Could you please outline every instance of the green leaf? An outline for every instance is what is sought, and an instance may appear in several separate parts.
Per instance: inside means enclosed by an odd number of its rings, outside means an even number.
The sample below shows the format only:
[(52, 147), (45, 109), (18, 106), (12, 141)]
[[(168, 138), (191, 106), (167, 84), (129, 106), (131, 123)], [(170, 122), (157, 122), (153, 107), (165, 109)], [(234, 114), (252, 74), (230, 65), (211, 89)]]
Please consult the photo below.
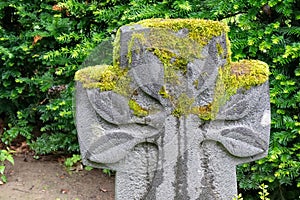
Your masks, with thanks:
[(5, 166), (1, 165), (0, 166), (0, 174), (4, 174)]
[(12, 155), (7, 155), (6, 159), (12, 164), (14, 165), (14, 159)]
[(6, 183), (7, 181), (7, 177), (5, 175), (1, 175), (1, 178), (2, 182)]
[(90, 171), (94, 168), (90, 166), (85, 166), (85, 168), (84, 169), (88, 171)]
[(295, 71), (295, 75), (298, 76), (300, 76), (300, 68), (297, 68)]

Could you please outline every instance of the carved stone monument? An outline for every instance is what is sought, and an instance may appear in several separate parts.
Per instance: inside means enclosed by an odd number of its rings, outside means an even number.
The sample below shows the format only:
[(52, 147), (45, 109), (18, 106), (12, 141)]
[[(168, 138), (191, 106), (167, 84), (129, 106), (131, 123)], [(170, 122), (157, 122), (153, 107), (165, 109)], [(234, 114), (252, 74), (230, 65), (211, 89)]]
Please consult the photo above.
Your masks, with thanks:
[(113, 65), (100, 65), (83, 68), (76, 73), (76, 121), (83, 163), (91, 166), (116, 170), (116, 190), (115, 199), (142, 200), (231, 200), (237, 193), (235, 165), (263, 158), (267, 153), (270, 128), (270, 115), (268, 81), (268, 67), (264, 62), (253, 60), (231, 61), (230, 44), (227, 37), (228, 27), (220, 22), (195, 19), (149, 19), (120, 28), (114, 42)]

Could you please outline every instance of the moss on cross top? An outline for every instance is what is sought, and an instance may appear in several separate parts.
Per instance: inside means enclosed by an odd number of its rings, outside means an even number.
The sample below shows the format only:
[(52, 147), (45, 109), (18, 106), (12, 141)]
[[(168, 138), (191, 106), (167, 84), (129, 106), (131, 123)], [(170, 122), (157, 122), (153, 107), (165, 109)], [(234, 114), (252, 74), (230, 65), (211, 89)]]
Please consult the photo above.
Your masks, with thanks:
[[(128, 104), (134, 115), (138, 117), (143, 117), (148, 115), (150, 111), (144, 108), (130, 97), (133, 91), (130, 86), (134, 78), (130, 73), (133, 55), (140, 55), (142, 50), (150, 52), (160, 60), (163, 66), (164, 78), (164, 84), (157, 93), (164, 99), (168, 99), (174, 107), (172, 114), (176, 117), (191, 114), (197, 115), (203, 120), (214, 120), (220, 108), (229, 100), (231, 96), (237, 93), (239, 89), (247, 90), (254, 86), (261, 85), (267, 81), (269, 73), (267, 64), (263, 62), (255, 60), (242, 60), (238, 62), (231, 62), (231, 58), (230, 44), (227, 34), (229, 28), (226, 24), (222, 22), (199, 19), (148, 19), (129, 25), (132, 29), (127, 46), (127, 54), (128, 66), (120, 66), (121, 37), (122, 33), (119, 28), (114, 43), (113, 66), (103, 65), (99, 65), (78, 70), (75, 76), (75, 80), (81, 82), (86, 89), (98, 88), (102, 91), (113, 91), (123, 96), (128, 98)], [(182, 78), (186, 76), (188, 64), (193, 62), (196, 59), (207, 59), (202, 54), (203, 48), (208, 44), (215, 48), (216, 58), (226, 60), (226, 63), (221, 66), (210, 66), (218, 68), (217, 78), (213, 89), (214, 93), (213, 100), (206, 105), (197, 105), (195, 97), (189, 96), (182, 91), (178, 94), (174, 94), (174, 89), (181, 84)], [(201, 77), (194, 79), (192, 84), (197, 89)], [(209, 43), (213, 38), (217, 38), (215, 43)], [(136, 27), (139, 27), (139, 31), (134, 31)]]
[(126, 69), (122, 69), (117, 66), (103, 65), (97, 65), (95, 66), (90, 66), (82, 69), (76, 72), (75, 77), (75, 81), (80, 81), (83, 85), (84, 88), (88, 88), (89, 89), (94, 88), (98, 88), (102, 91), (104, 91), (115, 90), (119, 79), (127, 74), (127, 70)]
[(214, 37), (219, 36), (229, 31), (229, 27), (224, 23), (223, 22), (215, 21), (200, 19), (165, 19), (158, 18), (154, 19), (151, 19), (143, 20), (137, 23), (138, 24), (142, 25), (144, 27), (156, 28), (167, 29), (171, 30), (175, 32), (183, 32), (184, 35), (184, 30), (188, 30), (188, 37), (197, 42), (201, 45), (199, 46), (204, 46)]
[(267, 64), (261, 61), (257, 60), (240, 60), (242, 61), (228, 63), (223, 67), (219, 68), (218, 78), (216, 84), (214, 92), (215, 96), (211, 105), (211, 114), (210, 119), (214, 119), (218, 112), (220, 107), (224, 105), (230, 98), (232, 96), (237, 93), (239, 89), (247, 90), (254, 86), (260, 85), (268, 81), (269, 73), (269, 68)]

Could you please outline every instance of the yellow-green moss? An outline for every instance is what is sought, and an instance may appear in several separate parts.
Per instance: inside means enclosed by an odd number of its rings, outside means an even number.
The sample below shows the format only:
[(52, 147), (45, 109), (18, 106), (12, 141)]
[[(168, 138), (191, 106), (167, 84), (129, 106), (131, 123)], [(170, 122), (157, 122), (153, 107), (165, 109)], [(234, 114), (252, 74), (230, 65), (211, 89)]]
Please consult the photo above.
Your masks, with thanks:
[[(140, 42), (142, 45), (145, 44), (146, 40), (145, 39), (144, 33), (133, 33), (129, 42), (128, 43), (128, 51), (127, 55), (128, 63), (131, 64), (132, 60), (132, 51), (136, 51), (134, 52), (139, 53), (140, 51), (140, 49), (138, 45), (137, 46), (137, 42)], [(133, 47), (138, 47), (135, 49), (133, 49)]]
[(268, 65), (262, 61), (254, 60), (242, 60), (238, 62), (234, 62), (230, 63), (219, 69), (219, 73), (214, 92), (215, 96), (211, 106), (211, 119), (214, 119), (218, 112), (220, 107), (224, 105), (229, 99), (232, 95), (236, 94), (239, 89), (243, 89), (247, 90), (254, 86), (260, 85), (264, 83), (268, 80), (269, 72)]
[(96, 65), (98, 66), (88, 67), (84, 68), (76, 72), (75, 77), (75, 81), (80, 81), (83, 85), (84, 88), (88, 88), (89, 89), (94, 88), (98, 88), (102, 91), (107, 91), (116, 89), (117, 82), (121, 79), (119, 78), (126, 76), (127, 72), (127, 70), (120, 69), (118, 66), (102, 65)]
[(224, 57), (224, 51), (220, 43), (216, 43), (216, 46), (218, 53), (219, 56)]
[[(229, 94), (230, 96), (236, 93), (236, 91), (240, 88), (250, 89), (253, 85), (254, 86), (262, 84), (268, 80), (269, 72), (268, 65), (265, 63), (261, 61), (257, 60), (242, 60), (238, 62), (233, 62), (230, 64), (230, 76), (227, 76), (227, 79), (223, 80), (226, 86), (226, 91), (230, 93)], [(225, 69), (225, 70), (229, 70), (229, 69)]]
[(199, 81), (197, 78), (193, 83), (194, 87), (197, 89), (198, 89)]
[(162, 50), (165, 52), (169, 51), (174, 54), (175, 54), (179, 57), (184, 58), (188, 60), (191, 60), (195, 58), (201, 58), (201, 51), (203, 46), (198, 43), (192, 38), (191, 38), (187, 35), (180, 36), (178, 35), (173, 31), (167, 28), (154, 28), (150, 30), (150, 32), (148, 38), (147, 37), (149, 47), (155, 50), (156, 49)]
[(129, 97), (130, 97), (131, 94), (132, 96), (133, 89), (130, 87), (131, 79), (129, 76), (125, 75), (126, 76), (121, 76), (116, 83), (116, 85), (114, 89), (112, 90), (115, 92), (122, 95), (122, 96)]
[(113, 43), (113, 65), (115, 66), (119, 66), (120, 62), (120, 46), (121, 32), (119, 28), (118, 31), (117, 31), (115, 39)]
[[(221, 22), (207, 20), (193, 19), (147, 19), (149, 20), (144, 20), (137, 23), (145, 27), (151, 27), (146, 41), (142, 36), (138, 39), (144, 42), (144, 45), (148, 47), (147, 50), (153, 52), (160, 60), (164, 66), (164, 78), (166, 83), (176, 84), (180, 84), (179, 81), (178, 73), (185, 74), (187, 70), (187, 63), (196, 58), (201, 58), (201, 53), (202, 49), (213, 37), (225, 34), (228, 40), (227, 33), (229, 30), (228, 26)], [(177, 117), (193, 113), (194, 114), (198, 114), (201, 119), (208, 120), (212, 118), (212, 105), (193, 107), (194, 99), (190, 98), (185, 94), (181, 94), (178, 99), (174, 101), (173, 97), (168, 94), (166, 86), (162, 88), (158, 93), (165, 98), (169, 98), (174, 104), (174, 108), (172, 114)], [(225, 57), (224, 50), (218, 42), (217, 45), (218, 55)], [(129, 45), (128, 51), (129, 55), (129, 59), (131, 57), (132, 45)], [(195, 81), (196, 86), (199, 84)], [(229, 47), (225, 50), (229, 51)]]
[(156, 49), (148, 49), (149, 51), (153, 51), (154, 55), (156, 55), (163, 64), (164, 68), (164, 81), (173, 84), (178, 84), (178, 77), (177, 72), (179, 72), (183, 74), (186, 74), (188, 61), (186, 58), (183, 58), (172, 52), (168, 50), (164, 49), (154, 48)]
[[(227, 35), (229, 28), (225, 23), (216, 21), (197, 19), (162, 19), (159, 18), (155, 19), (148, 19), (135, 23), (147, 28), (151, 28), (149, 32), (147, 32), (147, 36), (140, 33), (134, 33), (131, 38), (128, 44), (128, 60), (130, 65), (134, 43), (137, 40), (147, 47), (147, 50), (151, 51), (161, 60), (164, 65), (165, 76), (166, 82), (176, 83), (177, 76), (177, 72), (186, 73), (186, 67), (189, 62), (196, 58), (201, 58), (201, 53), (202, 49), (213, 37), (222, 35), (223, 34)], [(115, 47), (119, 44), (115, 43)], [(118, 55), (114, 56), (118, 58)]]
[(179, 117), (184, 116), (189, 114), (193, 114), (198, 115), (200, 119), (205, 120), (210, 120), (213, 118), (212, 113), (212, 105), (210, 104), (203, 106), (193, 106), (194, 102), (195, 102), (194, 98), (191, 98), (187, 96), (187, 95), (183, 93), (179, 97), (175, 102), (175, 107), (173, 110), (172, 115), (179, 118)]
[(194, 98), (191, 98), (187, 95), (183, 93), (184, 94), (180, 94), (180, 95), (176, 101), (175, 103), (175, 107), (172, 113), (173, 115), (174, 116), (180, 118), (178, 117), (183, 116), (191, 113), (192, 109), (192, 105), (194, 102)]
[[(144, 34), (140, 33), (136, 33), (132, 34), (131, 38), (128, 43), (128, 52), (127, 56), (129, 65), (131, 62), (132, 56), (132, 52), (136, 50), (137, 54), (139, 50), (136, 44), (139, 42), (146, 47), (148, 51), (152, 52), (160, 59), (164, 66), (165, 70), (165, 77), (170, 80), (176, 79), (176, 71), (181, 71), (184, 75), (186, 72), (186, 67), (188, 62), (196, 58), (201, 58), (201, 51), (202, 47), (196, 42), (192, 39), (187, 36), (183, 37), (177, 36), (174, 32), (167, 29), (160, 28), (158, 29), (151, 29), (146, 39)], [(135, 47), (138, 49), (133, 49)]]
[(214, 36), (219, 36), (229, 31), (229, 27), (224, 23), (223, 22), (215, 21), (200, 19), (164, 19), (159, 18), (155, 19), (147, 19), (139, 22), (137, 23), (145, 27), (151, 27), (169, 29), (175, 32), (176, 32), (182, 29), (189, 29), (189, 34), (188, 32), (189, 38), (190, 38), (198, 42), (201, 46), (205, 46)]
[[(246, 90), (254, 86), (262, 84), (268, 80), (269, 73), (267, 64), (260, 61), (252, 60), (245, 60), (231, 63), (231, 57), (230, 42), (227, 35), (229, 30), (228, 26), (221, 22), (197, 19), (148, 19), (137, 23), (144, 27), (151, 27), (150, 32), (140, 33), (133, 33), (131, 38), (128, 43), (128, 63), (131, 64), (132, 54), (133, 50), (138, 54), (140, 50), (137, 44), (139, 43), (159, 58), (164, 66), (164, 82), (170, 84), (179, 84), (179, 73), (184, 76), (187, 71), (187, 63), (196, 58), (201, 58), (201, 52), (203, 47), (214, 37), (225, 34), (226, 38), (226, 50), (217, 42), (216, 47), (219, 56), (226, 57), (227, 63), (224, 67), (220, 67), (218, 77), (214, 91), (214, 99), (210, 104), (203, 106), (193, 106), (195, 100), (184, 93), (180, 94), (177, 100), (168, 93), (168, 89), (164, 85), (158, 93), (164, 98), (168, 98), (172, 103), (174, 107), (172, 113), (175, 117), (179, 117), (190, 114), (196, 114), (203, 120), (213, 120), (219, 111), (219, 108), (225, 104), (232, 95), (236, 94), (238, 90), (242, 88)], [(82, 82), (85, 88), (99, 88), (103, 91), (109, 90), (113, 90), (122, 95), (128, 97), (133, 92), (130, 88), (131, 79), (127, 75), (128, 66), (121, 66), (125, 69), (119, 68), (120, 56), (120, 30), (118, 30), (114, 44), (114, 51), (113, 56), (114, 66), (105, 65), (85, 68), (77, 72), (75, 76), (75, 80)], [(135, 116), (142, 117), (149, 115), (149, 111), (138, 104), (135, 100), (132, 99), (127, 103)], [(195, 80), (193, 84), (197, 89), (199, 80)], [(224, 52), (227, 51), (227, 56)]]
[(166, 49), (155, 48), (153, 49), (149, 49), (147, 50), (153, 51), (154, 55), (156, 55), (162, 62), (167, 68), (172, 68), (175, 70), (180, 70), (184, 75), (186, 72), (186, 67), (188, 63), (188, 62), (187, 58), (181, 56), (176, 54), (171, 51)]
[(129, 107), (133, 112), (134, 115), (138, 117), (144, 117), (148, 115), (149, 115), (149, 111), (146, 109), (140, 106), (135, 100), (131, 99), (130, 99), (128, 103)]
[(212, 119), (212, 115), (211, 104), (209, 104), (205, 106), (196, 106), (192, 108), (192, 112), (190, 113), (198, 115), (200, 119), (207, 121)]
[(164, 98), (168, 98), (171, 96), (167, 93), (169, 92), (167, 91), (165, 86), (162, 86), (159, 92), (160, 95)]
[(227, 63), (231, 63), (231, 57), (232, 53), (231, 48), (231, 44), (227, 33), (226, 36), (226, 44), (227, 56), (226, 61), (227, 59)]

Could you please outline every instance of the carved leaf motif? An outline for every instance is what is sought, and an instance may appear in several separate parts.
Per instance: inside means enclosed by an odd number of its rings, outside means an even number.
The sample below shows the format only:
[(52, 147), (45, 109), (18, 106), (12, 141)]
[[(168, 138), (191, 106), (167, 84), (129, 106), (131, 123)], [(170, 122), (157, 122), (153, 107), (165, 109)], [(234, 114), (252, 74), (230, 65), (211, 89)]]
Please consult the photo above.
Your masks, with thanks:
[(90, 101), (92, 105), (95, 110), (102, 118), (111, 123), (119, 125), (120, 124), (125, 124), (129, 122), (130, 120), (130, 112), (128, 104), (128, 100), (124, 97), (112, 91), (108, 91), (100, 92), (100, 91), (96, 89), (91, 89), (93, 90), (87, 90), (87, 93)]
[(86, 156), (89, 160), (93, 162), (104, 163), (113, 163), (117, 162), (121, 160), (138, 144), (142, 142), (150, 141), (162, 130), (159, 130), (150, 126), (141, 125), (133, 124), (129, 124), (127, 125), (122, 125), (117, 128), (119, 129), (113, 129), (108, 131), (104, 130), (101, 126), (97, 126), (93, 127), (93, 132), (97, 139), (94, 139), (92, 145), (88, 147), (88, 152)]
[(121, 131), (113, 131), (115, 132), (108, 133), (98, 138), (98, 140), (94, 142), (94, 146), (93, 144), (89, 149), (89, 152), (86, 158), (93, 162), (102, 163), (115, 163), (123, 159), (130, 151), (134, 146), (140, 142), (139, 140), (133, 137), (129, 134), (125, 132)]
[(163, 67), (159, 59), (150, 52), (146, 51), (145, 51), (139, 60), (142, 63), (135, 62), (137, 63), (132, 63), (133, 66), (131, 70), (134, 79), (142, 90), (152, 97), (160, 101), (159, 92), (164, 84), (164, 72)]
[(245, 97), (246, 95), (237, 94), (237, 95), (232, 96), (231, 100), (227, 102), (225, 106), (220, 110), (216, 118), (216, 119), (221, 120), (236, 120), (244, 118), (249, 112), (249, 100), (246, 98)]
[(256, 133), (252, 130), (248, 128), (242, 127), (233, 127), (235, 128), (230, 128), (222, 130), (221, 131), (220, 133), (214, 135), (214, 137), (210, 138), (220, 142), (232, 155), (239, 157), (248, 157), (257, 155), (262, 153), (265, 152), (266, 148), (267, 148), (268, 144), (260, 138), (259, 138), (257, 133)]

